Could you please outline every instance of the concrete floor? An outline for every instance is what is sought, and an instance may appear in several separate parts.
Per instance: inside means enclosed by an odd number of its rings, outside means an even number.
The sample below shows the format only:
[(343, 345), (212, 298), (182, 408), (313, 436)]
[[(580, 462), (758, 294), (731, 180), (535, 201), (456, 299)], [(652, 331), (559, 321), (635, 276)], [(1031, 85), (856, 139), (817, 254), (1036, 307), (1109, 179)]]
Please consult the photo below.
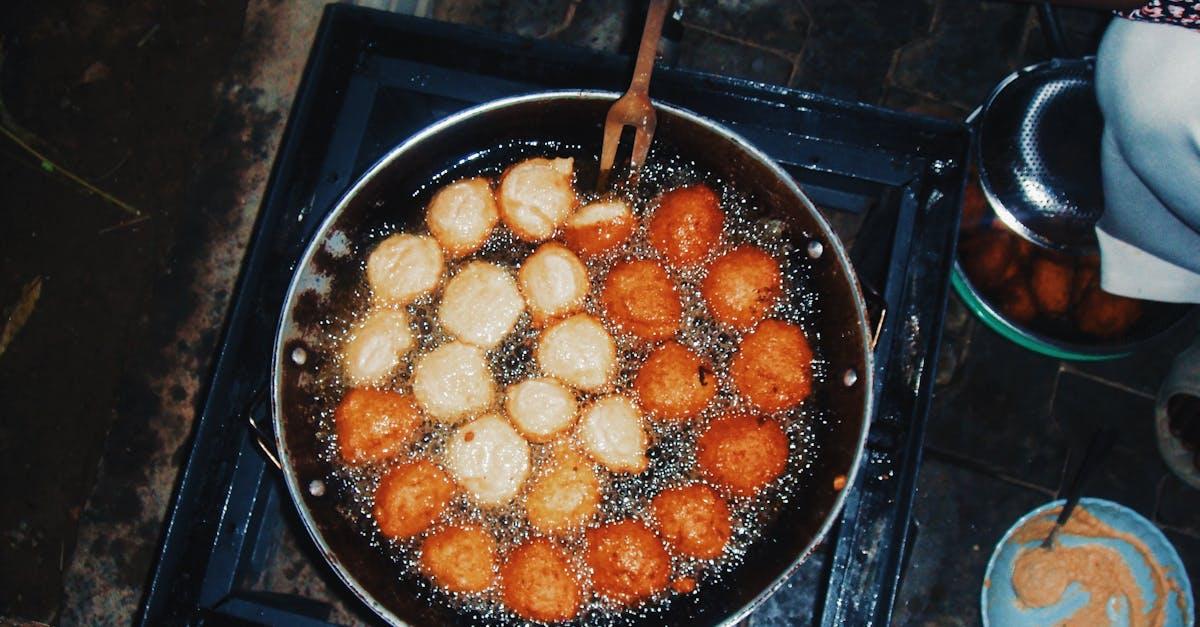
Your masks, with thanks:
[[(0, 73), (4, 125), (31, 147), (144, 213), (137, 218), (42, 166), (10, 140), (0, 138), (0, 188), (5, 190), (0, 220), (0, 308), (31, 312), (0, 356), (0, 487), (12, 504), (0, 510), (0, 617), (66, 624), (125, 624), (138, 605), (194, 414), (269, 169), (320, 13), (320, 2), (267, 0), (109, 3), (89, 0), (50, 0), (0, 7), (4, 60)], [(696, 0), (685, 2), (685, 29), (679, 64), (924, 113), (962, 118), (1008, 71), (1047, 56), (1036, 21), (1028, 7), (1000, 2), (965, 3), (955, 0), (805, 0), (797, 2)], [(610, 51), (620, 49), (633, 11), (625, 0), (437, 0), (428, 5), (434, 17), (532, 37), (544, 37)], [(1065, 11), (1070, 43), (1077, 51), (1092, 50), (1104, 23), (1104, 16)]]

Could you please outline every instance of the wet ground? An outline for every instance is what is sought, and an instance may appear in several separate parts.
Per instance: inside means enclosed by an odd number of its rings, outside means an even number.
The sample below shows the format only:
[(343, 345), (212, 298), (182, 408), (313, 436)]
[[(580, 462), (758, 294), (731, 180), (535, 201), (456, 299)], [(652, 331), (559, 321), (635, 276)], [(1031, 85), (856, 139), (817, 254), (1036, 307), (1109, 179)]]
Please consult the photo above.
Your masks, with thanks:
[[(0, 617), (69, 624), (126, 623), (139, 602), (190, 427), (276, 146), (321, 9), (317, 2), (100, 2), (51, 0), (0, 7), (3, 58), (0, 80), (5, 137), (0, 137), (0, 302), (13, 339), (0, 345), (0, 488), (10, 501), (0, 512)], [(921, 526), (897, 613), (902, 624), (975, 624), (978, 584), (992, 543), (1015, 516), (1055, 495), (1068, 457), (1096, 423), (1113, 423), (1129, 434), (1117, 448), (1111, 468), (1091, 492), (1132, 506), (1161, 524), (1196, 574), (1200, 563), (1200, 498), (1166, 471), (1153, 447), (1152, 398), (1173, 354), (1195, 337), (1194, 325), (1126, 360), (1083, 368), (1032, 355), (994, 335), (953, 301), (916, 515)], [(1030, 9), (1002, 2), (827, 0), (788, 2), (705, 0), (687, 2), (678, 64), (924, 113), (963, 118), (1007, 72), (1048, 54)], [(631, 10), (624, 0), (437, 0), (364, 3), (429, 11), (434, 17), (532, 37), (545, 37), (611, 51), (621, 48)], [(1104, 24), (1103, 15), (1063, 12), (1073, 50), (1092, 50)], [(106, 200), (65, 176), (72, 172), (117, 200)]]

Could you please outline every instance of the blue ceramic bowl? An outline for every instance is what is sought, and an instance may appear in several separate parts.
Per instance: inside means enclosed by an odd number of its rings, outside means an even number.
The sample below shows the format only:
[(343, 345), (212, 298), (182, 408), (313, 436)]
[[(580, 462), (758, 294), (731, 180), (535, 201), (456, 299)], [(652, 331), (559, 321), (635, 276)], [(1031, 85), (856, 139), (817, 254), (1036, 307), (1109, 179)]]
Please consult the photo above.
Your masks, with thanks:
[[(995, 549), (988, 564), (981, 596), (983, 626), (1010, 627), (1052, 625), (1064, 620), (1088, 602), (1088, 594), (1076, 584), (1070, 585), (1059, 604), (1044, 608), (1023, 608), (1017, 599), (1011, 582), (1015, 558), (1022, 548), (1036, 546), (1041, 541), (1024, 544), (1015, 543), (1013, 536), (1016, 530), (1035, 517), (1063, 504), (1063, 499), (1040, 506), (1020, 518), (1006, 533)], [(1190, 583), (1182, 561), (1172, 545), (1154, 524), (1132, 510), (1110, 501), (1092, 498), (1082, 498), (1079, 505), (1117, 531), (1129, 533), (1141, 539), (1177, 586), (1183, 599), (1185, 611), (1181, 612), (1175, 593), (1170, 591), (1166, 606), (1166, 627), (1193, 627), (1195, 610)], [(1139, 553), (1127, 543), (1117, 540), (1078, 537), (1063, 533), (1058, 536), (1058, 541), (1066, 547), (1097, 543), (1113, 548), (1124, 557), (1140, 587), (1148, 608), (1155, 602), (1150, 570)], [(1127, 617), (1115, 617), (1114, 625), (1127, 625)]]

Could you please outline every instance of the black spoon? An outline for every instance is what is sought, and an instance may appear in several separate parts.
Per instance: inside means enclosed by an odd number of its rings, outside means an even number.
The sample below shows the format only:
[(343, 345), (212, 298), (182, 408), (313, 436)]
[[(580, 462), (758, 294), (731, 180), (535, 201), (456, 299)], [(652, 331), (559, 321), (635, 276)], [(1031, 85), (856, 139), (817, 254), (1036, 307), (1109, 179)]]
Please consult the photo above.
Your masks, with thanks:
[(1071, 516), (1079, 501), (1083, 489), (1088, 480), (1110, 451), (1115, 441), (1116, 430), (1105, 426), (1096, 432), (1089, 443), (1081, 464), (1068, 487), (1066, 495), (1066, 501), (1053, 527), (1041, 545), (1041, 548), (1048, 549), (1053, 546), (1055, 537)]

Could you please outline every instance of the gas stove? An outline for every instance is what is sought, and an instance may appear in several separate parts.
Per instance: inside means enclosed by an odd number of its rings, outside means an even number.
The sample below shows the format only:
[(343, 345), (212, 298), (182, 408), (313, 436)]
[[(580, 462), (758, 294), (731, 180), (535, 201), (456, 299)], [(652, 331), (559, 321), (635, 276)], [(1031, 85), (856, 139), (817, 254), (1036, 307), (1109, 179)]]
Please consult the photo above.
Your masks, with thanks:
[[(378, 621), (336, 579), (303, 529), (287, 496), (282, 477), (258, 442), (271, 418), (266, 399), (274, 333), (291, 272), (324, 216), (353, 181), (387, 150), (434, 121), (481, 102), (510, 95), (563, 88), (624, 90), (632, 59), (335, 3), (326, 8), (277, 156), (179, 484), (141, 616), (143, 623), (324, 625), (333, 622)], [(875, 407), (862, 469), (833, 531), (777, 593), (745, 620), (750, 624), (887, 625), (914, 532), (911, 513), (954, 250), (970, 137), (965, 126), (837, 100), (787, 88), (669, 68), (656, 69), (651, 96), (723, 122), (779, 162), (815, 202), (849, 248), (877, 324)]]

